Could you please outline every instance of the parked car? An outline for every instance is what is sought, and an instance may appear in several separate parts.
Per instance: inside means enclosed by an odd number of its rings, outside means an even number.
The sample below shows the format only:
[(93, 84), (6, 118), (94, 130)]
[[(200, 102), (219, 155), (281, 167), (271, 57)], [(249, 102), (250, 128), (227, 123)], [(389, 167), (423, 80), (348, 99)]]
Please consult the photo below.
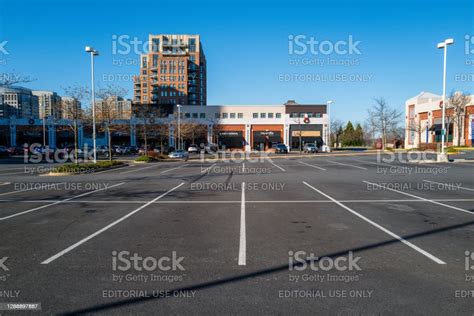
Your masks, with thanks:
[(171, 152), (168, 156), (169, 158), (174, 159), (182, 159), (187, 160), (189, 158), (189, 154), (186, 151), (182, 150), (178, 150)]
[(194, 144), (191, 144), (188, 148), (188, 153), (199, 153), (199, 151), (200, 151), (198, 146)]
[(318, 149), (315, 144), (311, 143), (308, 143), (304, 145), (303, 149), (305, 153), (317, 153), (318, 151)]
[(276, 154), (287, 153), (288, 153), (288, 147), (284, 144), (274, 144), (272, 147), (275, 151)]
[(129, 150), (128, 148), (130, 147), (120, 146), (114, 146), (115, 152), (116, 154), (123, 155), (129, 154)]
[(0, 146), (0, 157), (6, 157), (10, 156), (10, 152), (8, 150), (6, 146)]
[(139, 150), (139, 147), (137, 146), (130, 146), (128, 147), (129, 149), (130, 154), (138, 154)]
[(7, 148), (7, 149), (11, 156), (12, 155), (23, 155), (25, 151), (24, 147), (18, 146), (16, 147), (11, 147)]
[(218, 147), (217, 145), (212, 143), (207, 143), (209, 144), (205, 145), (204, 149), (206, 153), (213, 153), (218, 151)]
[[(141, 146), (138, 151), (138, 154), (141, 155), (145, 155), (145, 146)], [(154, 150), (154, 148), (152, 146), (148, 145), (147, 148), (147, 152), (153, 152)]]
[(105, 145), (101, 145), (96, 147), (96, 151), (97, 155), (106, 155), (108, 156), (109, 149), (108, 146)]

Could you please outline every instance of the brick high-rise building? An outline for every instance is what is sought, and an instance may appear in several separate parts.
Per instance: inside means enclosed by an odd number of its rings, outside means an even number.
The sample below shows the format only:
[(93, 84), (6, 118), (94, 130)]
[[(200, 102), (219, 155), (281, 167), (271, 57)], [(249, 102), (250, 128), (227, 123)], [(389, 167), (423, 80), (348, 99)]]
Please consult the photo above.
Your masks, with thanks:
[(199, 35), (149, 35), (149, 50), (147, 54), (141, 55), (140, 75), (135, 78), (134, 85), (134, 103), (139, 104), (169, 104), (198, 105), (203, 106), (207, 104), (206, 95), (206, 61)]

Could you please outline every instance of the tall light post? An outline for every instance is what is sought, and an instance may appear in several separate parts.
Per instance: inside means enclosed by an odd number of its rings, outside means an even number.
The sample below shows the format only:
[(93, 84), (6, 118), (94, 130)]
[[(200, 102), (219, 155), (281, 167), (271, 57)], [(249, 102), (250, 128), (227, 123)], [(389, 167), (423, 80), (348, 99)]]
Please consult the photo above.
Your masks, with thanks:
[(45, 108), (45, 101), (43, 97), (42, 103), (42, 107), (43, 117), (42, 121), (43, 135), (43, 146), (45, 149), (46, 145), (46, 134), (45, 129), (46, 131), (45, 122), (46, 117)]
[(327, 102), (327, 116), (328, 120), (327, 125), (328, 126), (327, 141), (326, 145), (327, 147), (327, 152), (331, 152), (331, 123), (330, 112), (331, 104), (335, 103), (333, 102), (335, 101), (330, 100), (328, 101)]
[(442, 106), (442, 138), (441, 151), (441, 155), (438, 156), (438, 161), (445, 161), (447, 160), (447, 156), (445, 154), (445, 140), (446, 130), (445, 125), (446, 95), (446, 74), (447, 52), (447, 46), (453, 44), (454, 44), (454, 39), (450, 38), (449, 38), (438, 44), (437, 47), (439, 49), (443, 49), (444, 51), (443, 75), (443, 83)]
[(96, 149), (96, 132), (95, 111), (95, 94), (94, 73), (94, 56), (98, 56), (99, 52), (91, 47), (86, 45), (85, 50), (85, 51), (90, 54), (91, 60), (91, 80), (92, 88), (91, 92), (92, 102), (92, 107), (93, 129), (93, 136), (92, 134), (93, 142), (93, 162), (95, 163), (97, 162)]
[(181, 121), (181, 105), (179, 104), (177, 104), (178, 112), (178, 148), (176, 149), (180, 150), (181, 148), (181, 125), (180, 127)]

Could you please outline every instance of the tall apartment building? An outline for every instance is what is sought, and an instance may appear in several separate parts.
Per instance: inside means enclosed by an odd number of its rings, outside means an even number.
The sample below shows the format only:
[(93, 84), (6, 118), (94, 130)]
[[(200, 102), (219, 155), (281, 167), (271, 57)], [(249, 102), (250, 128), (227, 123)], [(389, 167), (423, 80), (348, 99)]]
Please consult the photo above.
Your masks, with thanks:
[(149, 34), (149, 50), (147, 54), (141, 55), (141, 60), (140, 75), (135, 78), (134, 85), (134, 103), (143, 104), (169, 104), (198, 105), (203, 106), (207, 104), (206, 83), (206, 60), (199, 35), (169, 35), (165, 34), (155, 35)]
[(125, 119), (130, 119), (131, 117), (132, 106), (131, 105), (131, 100), (127, 99), (124, 99), (120, 97), (112, 97), (106, 100), (96, 100), (96, 115), (98, 119), (109, 118), (114, 120)]
[(61, 100), (61, 110), (62, 118), (72, 120), (77, 117), (80, 117), (80, 114), (82, 110), (81, 107), (81, 102), (74, 99), (75, 98), (69, 97), (62, 97)]
[(0, 118), (8, 118), (12, 117), (23, 118), (38, 118), (39, 114), (39, 110), (38, 97), (32, 94), (31, 90), (26, 88), (14, 86), (0, 86), (0, 94), (2, 97), (2, 105), (1, 114)]
[(52, 117), (55, 119), (61, 119), (63, 115), (62, 114), (62, 107), (61, 98), (56, 92), (48, 91), (42, 91), (36, 90), (38, 91), (32, 91), (32, 94), (38, 97), (39, 107), (39, 118), (42, 119), (45, 117)]

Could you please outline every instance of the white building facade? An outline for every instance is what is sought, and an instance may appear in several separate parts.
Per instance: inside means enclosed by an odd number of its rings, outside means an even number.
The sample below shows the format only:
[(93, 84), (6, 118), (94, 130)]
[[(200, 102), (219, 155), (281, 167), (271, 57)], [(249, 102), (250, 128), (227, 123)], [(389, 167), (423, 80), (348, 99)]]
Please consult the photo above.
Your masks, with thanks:
[[(416, 96), (407, 100), (405, 104), (405, 124), (406, 128), (405, 137), (405, 148), (435, 147), (436, 145), (441, 143), (442, 132), (442, 96), (427, 92), (422, 92)], [(466, 107), (466, 113), (461, 123), (463, 126), (459, 135), (458, 129), (452, 114), (448, 108), (445, 122), (447, 131), (446, 140), (448, 146), (454, 144), (455, 146), (458, 142), (463, 146), (473, 146), (474, 116), (474, 95), (471, 95), (471, 101)]]

